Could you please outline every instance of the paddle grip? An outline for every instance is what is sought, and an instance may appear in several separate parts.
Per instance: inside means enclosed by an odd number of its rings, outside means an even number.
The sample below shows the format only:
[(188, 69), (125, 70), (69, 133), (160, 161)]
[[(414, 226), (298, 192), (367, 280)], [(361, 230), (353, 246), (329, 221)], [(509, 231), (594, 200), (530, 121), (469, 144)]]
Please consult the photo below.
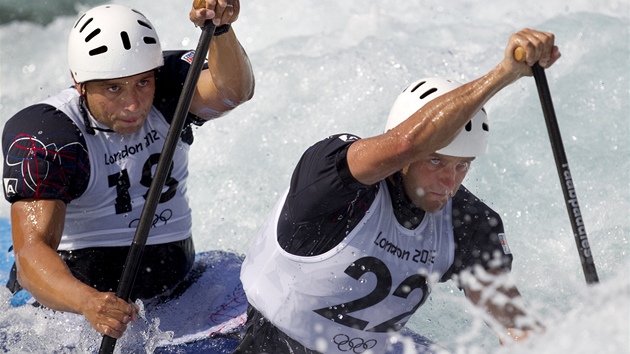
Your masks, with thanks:
[(519, 62), (524, 62), (526, 59), (526, 52), (524, 48), (522, 47), (517, 47), (514, 51), (514, 59)]

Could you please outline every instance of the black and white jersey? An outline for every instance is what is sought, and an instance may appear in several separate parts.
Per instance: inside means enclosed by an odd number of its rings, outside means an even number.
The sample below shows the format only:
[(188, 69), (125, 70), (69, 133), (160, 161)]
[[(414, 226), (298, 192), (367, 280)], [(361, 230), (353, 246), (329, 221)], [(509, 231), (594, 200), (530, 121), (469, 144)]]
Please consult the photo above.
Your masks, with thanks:
[[(66, 221), (59, 250), (68, 250), (92, 247), (128, 246), (133, 238), (151, 181), (168, 132), (191, 60), (191, 52), (181, 51), (164, 52), (165, 65), (156, 70), (156, 89), (153, 105), (142, 129), (134, 134), (122, 135), (107, 129), (95, 120), (85, 108), (76, 89), (70, 88), (19, 112), (6, 123), (2, 136), (4, 159), (3, 182), (5, 197), (11, 203), (25, 198), (63, 200), (67, 205)], [(191, 214), (185, 194), (188, 174), (188, 150), (192, 140), (191, 124), (202, 125), (205, 121), (189, 114), (174, 156), (173, 163), (158, 205), (147, 244), (158, 244), (182, 240), (191, 235)], [(95, 128), (93, 135), (86, 128), (86, 120)]]
[(346, 134), (331, 137), (316, 144), (306, 151), (296, 168), (287, 192), (278, 201), (265, 225), (255, 239), (243, 264), (241, 278), (249, 302), (276, 327), (307, 348), (328, 353), (343, 353), (344, 347), (336, 344), (339, 337), (359, 339), (375, 352), (384, 352), (392, 333), (401, 329), (412, 315), (427, 299), (434, 285), (476, 265), (486, 268), (510, 268), (512, 257), (504, 241), (502, 222), (498, 215), (463, 187), (441, 211), (426, 213), (407, 201), (399, 184), (382, 181), (374, 185), (364, 185), (356, 181), (349, 172), (346, 160), (347, 149), (358, 137)]

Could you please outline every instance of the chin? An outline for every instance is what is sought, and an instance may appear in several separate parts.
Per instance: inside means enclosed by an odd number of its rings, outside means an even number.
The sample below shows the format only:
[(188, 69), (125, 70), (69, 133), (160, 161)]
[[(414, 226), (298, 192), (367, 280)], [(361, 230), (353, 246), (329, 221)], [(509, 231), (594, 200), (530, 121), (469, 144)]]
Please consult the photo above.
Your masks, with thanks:
[(428, 205), (425, 204), (418, 207), (428, 213), (434, 213), (438, 211), (443, 207), (441, 206), (437, 206), (433, 204), (429, 205)]
[(445, 201), (437, 201), (431, 202), (425, 203), (427, 202), (421, 204), (420, 208), (427, 212), (432, 213), (438, 212), (444, 208), (448, 201), (449, 200)]
[(131, 126), (127, 126), (125, 127), (120, 127), (113, 129), (115, 132), (123, 135), (129, 135), (133, 134), (137, 132), (141, 129), (142, 126), (137, 126), (129, 127)]

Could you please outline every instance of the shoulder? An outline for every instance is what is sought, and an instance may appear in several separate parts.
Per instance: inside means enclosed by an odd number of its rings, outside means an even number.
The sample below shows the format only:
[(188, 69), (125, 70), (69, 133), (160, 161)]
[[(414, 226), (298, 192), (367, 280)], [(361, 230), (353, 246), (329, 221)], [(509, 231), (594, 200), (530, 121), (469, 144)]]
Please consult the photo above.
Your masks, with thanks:
[(316, 143), (306, 150), (297, 164), (292, 176), (285, 206), (291, 212), (294, 222), (309, 220), (343, 210), (347, 210), (348, 204), (352, 204), (359, 198), (373, 199), (373, 193), (367, 192), (376, 190), (377, 186), (366, 186), (356, 181), (349, 172), (345, 156), (348, 148), (351, 143), (359, 139), (356, 135), (346, 134), (332, 135)]
[(480, 265), (485, 269), (499, 268), (505, 271), (510, 271), (513, 258), (505, 241), (505, 237), (503, 223), (499, 214), (462, 185), (452, 200), (452, 211), (453, 236), (455, 244), (455, 258), (452, 266), (442, 279), (447, 281), (454, 274), (458, 273), (475, 265)]
[(307, 149), (295, 168), (287, 197), (278, 220), (277, 233), (279, 243), (284, 250), (294, 255), (315, 255), (322, 254), (336, 246), (346, 237), (348, 230), (351, 230), (360, 222), (373, 201), (379, 189), (379, 184), (367, 186), (356, 181), (349, 172), (345, 158), (348, 147), (360, 138), (351, 134), (338, 134), (319, 141)]
[(352, 143), (360, 139), (359, 137), (351, 134), (336, 134), (319, 141), (308, 148), (303, 154), (300, 161), (305, 161), (314, 160), (316, 161), (324, 159), (333, 159), (344, 158), (348, 148)]
[[(194, 56), (194, 51), (186, 50), (175, 50), (171, 51), (163, 51), (164, 63), (162, 66), (156, 70), (156, 83), (157, 89), (164, 89), (165, 87), (182, 86), (189, 70)], [(181, 87), (179, 87), (179, 91), (181, 91)]]
[(11, 202), (25, 198), (52, 199), (60, 199), (67, 203), (82, 193), (89, 180), (89, 160), (85, 138), (78, 127), (67, 114), (48, 104), (36, 104), (21, 111), (6, 122), (2, 137), (4, 158), (3, 165), (3, 173), (5, 193), (5, 198)]
[(319, 141), (307, 149), (301, 157), (295, 169), (293, 177), (294, 183), (296, 179), (310, 179), (319, 180), (325, 175), (344, 184), (352, 189), (365, 188), (366, 186), (360, 183), (353, 178), (349, 171), (346, 158), (347, 150), (352, 143), (360, 139), (358, 136), (351, 134), (336, 134)]
[(452, 207), (453, 226), (456, 228), (459, 227), (482, 227), (495, 226), (501, 224), (502, 222), (500, 215), (466, 188), (462, 185), (453, 198)]
[[(164, 65), (155, 71), (156, 85), (156, 89), (153, 104), (162, 114), (169, 124), (172, 122), (178, 101), (182, 91), (185, 80), (194, 56), (194, 50), (173, 50), (173, 51), (163, 51), (164, 61)], [(192, 144), (192, 133), (189, 129), (189, 124), (202, 125), (207, 121), (188, 113), (187, 119), (187, 123), (182, 134), (184, 141)]]
[(338, 134), (332, 135), (318, 142), (316, 145), (329, 146), (338, 148), (341, 147), (346, 147), (358, 140), (361, 139), (359, 136), (352, 134), (344, 133), (346, 134)]
[(80, 141), (84, 142), (80, 129), (78, 127), (67, 114), (53, 106), (48, 104), (41, 103), (25, 108), (16, 114), (6, 122), (3, 133), (3, 141), (12, 140), (20, 136), (30, 136), (46, 142), (65, 143), (76, 141)]

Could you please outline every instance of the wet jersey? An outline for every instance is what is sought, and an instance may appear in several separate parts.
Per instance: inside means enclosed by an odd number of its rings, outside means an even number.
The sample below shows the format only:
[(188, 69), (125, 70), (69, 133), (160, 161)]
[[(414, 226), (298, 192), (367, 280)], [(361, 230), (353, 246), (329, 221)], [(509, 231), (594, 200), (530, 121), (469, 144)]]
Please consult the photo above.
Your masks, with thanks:
[(463, 187), (443, 209), (435, 213), (424, 213), (406, 200), (400, 186), (383, 181), (370, 187), (353, 180), (345, 161), (346, 150), (357, 137), (350, 135), (337, 135), (318, 143), (305, 152), (294, 173), (289, 190), (276, 205), (267, 223), (254, 241), (244, 261), (241, 276), (250, 304), (278, 329), (310, 350), (328, 353), (343, 353), (349, 344), (361, 343), (361, 348), (383, 353), (392, 332), (400, 330), (415, 311), (425, 302), (435, 282), (445, 281), (476, 264), (488, 268), (501, 268), (509, 270), (512, 258), (506, 244), (500, 217)]
[(275, 215), (255, 243), (245, 261), (242, 279), (249, 301), (276, 326), (307, 347), (326, 353), (343, 353), (349, 337), (355, 343), (364, 343), (363, 348), (384, 354), (391, 332), (401, 329), (413, 313), (428, 297), (431, 286), (443, 276), (453, 262), (454, 252), (450, 202), (439, 212), (426, 215), (418, 227), (412, 230), (404, 228), (392, 217), (393, 213), (390, 195), (383, 181), (375, 199), (361, 221), (335, 248), (317, 256), (298, 256), (287, 253), (278, 244), (276, 230), (284, 198), (274, 211)]
[[(129, 246), (134, 236), (157, 163), (159, 159), (188, 68), (190, 52), (165, 52), (165, 66), (156, 71), (156, 90), (153, 106), (143, 127), (135, 134), (123, 135), (108, 130), (94, 119), (83, 105), (79, 93), (72, 87), (40, 103), (22, 110), (8, 121), (3, 132), (4, 168), (3, 184), (6, 199), (11, 202), (26, 198), (45, 199), (60, 199), (67, 203), (66, 220), (59, 250), (69, 250), (93, 247)], [(186, 183), (188, 175), (188, 152), (192, 137), (188, 126), (177, 143), (171, 167), (157, 207), (147, 244), (160, 244), (182, 240), (191, 236), (191, 213), (186, 195)], [(189, 115), (186, 125), (204, 123), (200, 118)], [(86, 119), (96, 128), (93, 135), (86, 131)]]

